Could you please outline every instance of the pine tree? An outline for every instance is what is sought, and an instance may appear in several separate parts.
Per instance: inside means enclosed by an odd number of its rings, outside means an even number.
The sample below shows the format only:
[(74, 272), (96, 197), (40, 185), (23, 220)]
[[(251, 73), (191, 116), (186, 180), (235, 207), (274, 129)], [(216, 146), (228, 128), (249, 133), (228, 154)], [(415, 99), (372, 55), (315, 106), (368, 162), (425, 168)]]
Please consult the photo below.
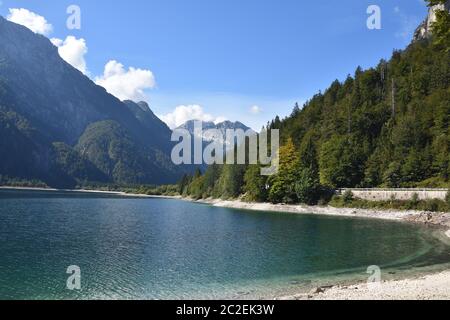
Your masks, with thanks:
[(291, 117), (295, 118), (300, 112), (301, 110), (298, 103), (295, 103), (294, 109), (293, 110), (291, 114)]
[(335, 188), (354, 187), (362, 183), (364, 175), (364, 165), (366, 161), (363, 148), (362, 149), (361, 143), (352, 138), (345, 136), (340, 137), (335, 136), (322, 145), (320, 157), (320, 180), (323, 185)]
[(316, 205), (320, 197), (321, 189), (319, 178), (316, 171), (315, 171), (310, 168), (303, 168), (300, 173), (298, 180), (295, 184), (295, 190), (298, 202), (310, 205)]
[(190, 181), (190, 177), (186, 174), (185, 173), (180, 181), (179, 180), (178, 187), (178, 191), (180, 195), (183, 195), (185, 192), (187, 186), (189, 185)]
[(263, 202), (267, 200), (267, 177), (262, 175), (261, 174), (261, 167), (258, 165), (250, 165), (247, 170), (244, 177), (245, 184), (244, 186), (245, 200), (250, 201), (259, 202)]

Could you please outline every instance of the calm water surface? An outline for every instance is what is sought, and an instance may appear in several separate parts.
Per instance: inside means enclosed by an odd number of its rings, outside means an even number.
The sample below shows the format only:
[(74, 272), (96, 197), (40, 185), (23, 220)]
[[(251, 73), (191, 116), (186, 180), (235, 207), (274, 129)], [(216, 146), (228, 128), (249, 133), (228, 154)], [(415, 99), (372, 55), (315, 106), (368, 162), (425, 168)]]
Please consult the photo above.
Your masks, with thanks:
[[(370, 265), (376, 265), (397, 274), (416, 267), (450, 262), (449, 248), (428, 231), (417, 226), (385, 221), (252, 212), (213, 207), (174, 200), (154, 199), (139, 199), (72, 193), (16, 191), (2, 190), (0, 194), (0, 299), (152, 299), (247, 298), (270, 297), (342, 276), (368, 278), (365, 272)], [(70, 291), (66, 289), (67, 267), (75, 264), (81, 268), (82, 291)]]

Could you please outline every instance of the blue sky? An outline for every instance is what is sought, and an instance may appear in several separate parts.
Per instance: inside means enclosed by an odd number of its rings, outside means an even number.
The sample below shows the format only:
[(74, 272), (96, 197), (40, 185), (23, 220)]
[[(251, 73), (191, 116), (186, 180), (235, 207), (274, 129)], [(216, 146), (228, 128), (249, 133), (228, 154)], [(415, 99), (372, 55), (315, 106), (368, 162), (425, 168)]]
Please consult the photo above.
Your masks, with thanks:
[[(84, 57), (89, 76), (94, 80), (102, 75), (106, 64), (113, 59), (122, 64), (125, 71), (130, 67), (151, 71), (153, 82), (144, 89), (144, 97), (157, 115), (167, 115), (166, 119), (182, 119), (192, 114), (206, 114), (205, 118), (239, 120), (257, 129), (276, 115), (287, 116), (296, 101), (303, 102), (319, 91), (324, 89), (336, 78), (342, 80), (359, 65), (365, 68), (376, 65), (381, 58), (389, 58), (394, 48), (401, 49), (409, 43), (414, 29), (425, 17), (427, 10), (423, 0), (317, 0), (313, 1), (291, 0), (134, 0), (123, 1), (88, 0), (1, 0), (0, 14), (7, 17), (11, 8), (25, 8), (45, 18), (54, 30), (46, 36), (63, 40), (71, 35), (78, 39), (83, 38), (88, 50)], [(382, 30), (369, 30), (366, 25), (367, 7), (372, 4), (380, 6), (382, 17)], [(71, 3), (81, 7), (81, 30), (68, 30), (66, 9)], [(176, 109), (182, 115), (175, 115), (174, 111), (180, 104), (187, 107)]]

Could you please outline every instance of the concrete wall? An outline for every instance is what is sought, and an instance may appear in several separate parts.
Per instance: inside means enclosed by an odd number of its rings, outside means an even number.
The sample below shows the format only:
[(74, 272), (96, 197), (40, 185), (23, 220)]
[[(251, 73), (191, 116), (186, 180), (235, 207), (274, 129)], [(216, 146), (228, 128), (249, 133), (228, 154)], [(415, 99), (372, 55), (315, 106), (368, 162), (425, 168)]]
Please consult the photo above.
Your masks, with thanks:
[(411, 200), (414, 194), (418, 194), (419, 200), (423, 200), (436, 199), (444, 200), (449, 189), (342, 189), (338, 190), (338, 194), (344, 194), (348, 190), (350, 190), (356, 198), (372, 201), (390, 201), (393, 197), (397, 200)]

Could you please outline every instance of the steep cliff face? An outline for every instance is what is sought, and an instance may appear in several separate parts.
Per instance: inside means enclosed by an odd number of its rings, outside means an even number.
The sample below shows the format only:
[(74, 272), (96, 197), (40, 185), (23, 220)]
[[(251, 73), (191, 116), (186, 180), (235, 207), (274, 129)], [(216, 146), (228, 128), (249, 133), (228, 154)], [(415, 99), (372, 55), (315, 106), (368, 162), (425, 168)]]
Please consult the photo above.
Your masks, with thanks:
[(416, 30), (414, 36), (414, 41), (417, 41), (425, 39), (431, 36), (432, 32), (432, 24), (436, 21), (437, 17), (436, 16), (436, 12), (440, 10), (445, 10), (450, 11), (450, 0), (447, 0), (445, 4), (436, 5), (430, 8), (429, 11), (428, 16)]

